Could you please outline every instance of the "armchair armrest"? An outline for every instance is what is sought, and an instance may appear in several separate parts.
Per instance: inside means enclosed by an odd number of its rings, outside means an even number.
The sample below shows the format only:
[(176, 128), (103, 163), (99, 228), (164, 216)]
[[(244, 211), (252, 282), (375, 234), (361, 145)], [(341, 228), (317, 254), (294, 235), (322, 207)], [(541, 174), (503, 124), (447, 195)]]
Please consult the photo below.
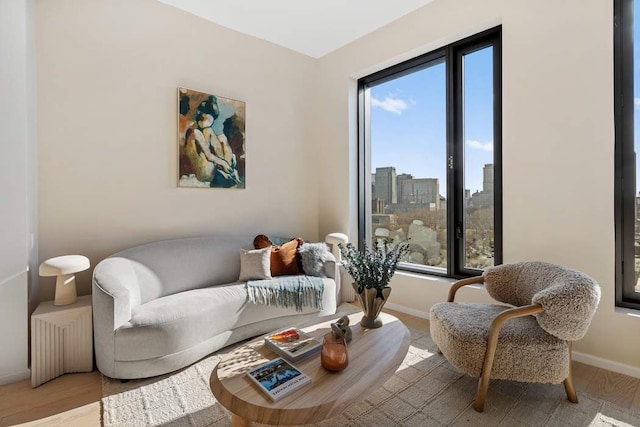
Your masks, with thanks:
[(478, 394), (474, 403), (474, 407), (478, 412), (482, 412), (484, 407), (484, 403), (489, 384), (492, 367), (496, 351), (500, 331), (504, 323), (511, 319), (532, 315), (543, 312), (544, 308), (539, 304), (530, 305), (508, 309), (500, 313), (493, 321), (490, 327), (489, 332), (485, 356), (483, 363), (482, 373), (478, 385)]
[(453, 284), (449, 291), (447, 302), (454, 302), (455, 295), (458, 290), (462, 287), (471, 284), (480, 283), (484, 283), (484, 276), (482, 275), (463, 279), (458, 281)]

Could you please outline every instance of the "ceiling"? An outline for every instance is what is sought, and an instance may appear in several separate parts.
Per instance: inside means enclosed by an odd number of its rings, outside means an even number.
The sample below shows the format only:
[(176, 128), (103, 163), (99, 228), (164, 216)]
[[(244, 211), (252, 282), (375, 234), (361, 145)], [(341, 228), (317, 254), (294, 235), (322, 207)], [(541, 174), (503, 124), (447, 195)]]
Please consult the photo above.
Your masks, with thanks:
[(423, 6), (433, 0), (404, 0), (400, 1), (380, 0), (324, 0), (320, 1), (296, 0), (157, 0), (164, 3), (186, 11), (233, 30), (260, 38), (315, 58), (318, 58), (343, 46)]

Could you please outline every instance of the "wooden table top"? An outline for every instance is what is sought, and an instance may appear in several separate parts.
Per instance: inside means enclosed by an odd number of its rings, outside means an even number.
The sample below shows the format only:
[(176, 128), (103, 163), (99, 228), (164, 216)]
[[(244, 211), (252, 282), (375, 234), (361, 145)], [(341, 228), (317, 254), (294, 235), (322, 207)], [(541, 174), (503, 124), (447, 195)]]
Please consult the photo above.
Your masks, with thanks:
[[(247, 371), (279, 356), (264, 346), (263, 336), (237, 348), (222, 359), (214, 369), (210, 378), (210, 386), (214, 396), (227, 409), (246, 420), (275, 425), (288, 425), (313, 423), (336, 416), (352, 404), (362, 400), (369, 394), (378, 389), (394, 374), (406, 355), (410, 341), (410, 334), (406, 326), (392, 315), (381, 313), (382, 327), (375, 329), (362, 328), (359, 323), (362, 316), (361, 312), (349, 315), (353, 338), (348, 345), (349, 363), (347, 368), (339, 372), (330, 372), (321, 367), (319, 353), (294, 364), (297, 368), (312, 378), (312, 382), (274, 403), (245, 375)], [(314, 324), (304, 324), (298, 327), (321, 341), (323, 336), (330, 331), (330, 324), (342, 316), (336, 315)]]

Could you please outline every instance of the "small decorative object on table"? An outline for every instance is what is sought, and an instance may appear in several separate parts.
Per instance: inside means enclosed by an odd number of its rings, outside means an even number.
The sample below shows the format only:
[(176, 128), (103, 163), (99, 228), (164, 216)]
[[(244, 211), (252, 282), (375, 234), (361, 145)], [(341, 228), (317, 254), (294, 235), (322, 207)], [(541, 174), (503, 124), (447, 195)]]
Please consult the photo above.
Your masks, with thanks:
[(324, 336), (321, 353), (321, 365), (327, 370), (336, 372), (345, 369), (348, 365), (348, 354), (345, 336), (339, 336), (332, 331)]
[(391, 289), (388, 284), (396, 269), (399, 261), (408, 251), (409, 245), (406, 241), (398, 244), (385, 244), (378, 245), (371, 249), (365, 246), (364, 251), (359, 251), (350, 243), (339, 245), (345, 268), (356, 282), (352, 284), (364, 313), (360, 324), (367, 328), (379, 328), (383, 323), (377, 318), (390, 293)]
[(299, 388), (311, 382), (311, 378), (282, 358), (277, 358), (247, 372), (247, 376), (255, 383), (259, 386), (259, 387), (271, 400), (276, 401), (284, 397)]
[(268, 348), (292, 362), (296, 362), (317, 353), (320, 350), (322, 343), (311, 336), (296, 328), (292, 327), (284, 330), (281, 330), (265, 336), (265, 344)]
[(348, 316), (345, 315), (339, 319), (335, 322), (331, 324), (331, 328), (335, 334), (339, 337), (344, 337), (346, 342), (349, 343), (352, 338), (352, 332), (349, 326), (350, 321)]

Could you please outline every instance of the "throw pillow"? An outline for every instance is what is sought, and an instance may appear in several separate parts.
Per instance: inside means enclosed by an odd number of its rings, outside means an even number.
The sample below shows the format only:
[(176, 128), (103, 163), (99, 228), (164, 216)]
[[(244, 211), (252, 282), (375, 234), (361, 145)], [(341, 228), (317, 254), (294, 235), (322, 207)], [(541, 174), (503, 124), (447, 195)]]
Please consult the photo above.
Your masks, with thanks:
[(258, 249), (267, 247), (271, 247), (271, 274), (273, 277), (285, 275), (297, 275), (302, 274), (301, 267), (301, 258), (298, 249), (303, 243), (302, 239), (298, 237), (294, 238), (280, 246), (272, 245), (270, 239), (264, 235), (258, 235), (254, 240), (254, 247)]
[(306, 275), (321, 277), (326, 277), (324, 270), (324, 262), (332, 260), (335, 261), (335, 258), (329, 249), (326, 243), (321, 242), (319, 243), (305, 243), (300, 247), (299, 251), (301, 255), (302, 263), (302, 267)]
[(272, 278), (270, 266), (271, 247), (261, 248), (263, 249), (251, 250), (240, 249), (240, 274), (239, 281), (270, 279)]

